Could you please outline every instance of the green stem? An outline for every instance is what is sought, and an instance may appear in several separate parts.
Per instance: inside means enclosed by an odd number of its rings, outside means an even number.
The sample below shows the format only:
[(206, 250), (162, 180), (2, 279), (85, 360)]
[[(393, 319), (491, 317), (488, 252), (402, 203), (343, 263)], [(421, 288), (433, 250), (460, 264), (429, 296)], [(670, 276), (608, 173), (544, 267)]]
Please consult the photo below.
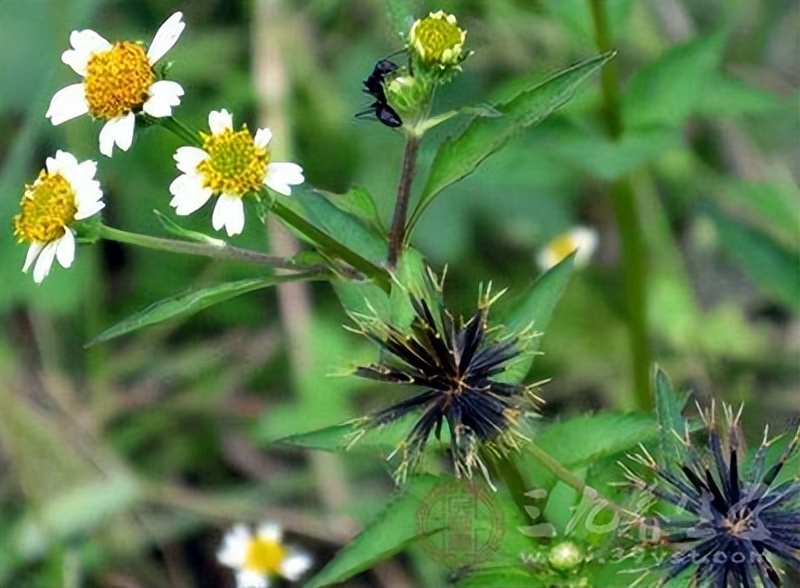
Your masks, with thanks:
[[(622, 263), (627, 327), (630, 349), (634, 406), (642, 410), (651, 410), (653, 401), (650, 392), (650, 370), (651, 356), (647, 322), (647, 300), (646, 261), (644, 253), (644, 239), (641, 231), (635, 193), (629, 177), (621, 177), (615, 181), (611, 188), (611, 199), (622, 248)], [(603, 115), (609, 135), (615, 140), (619, 140), (624, 132), (621, 114), (617, 60), (612, 60), (601, 69), (601, 85), (603, 101)], [(607, 18), (604, 0), (588, 0), (594, 24), (596, 43), (600, 52), (612, 51), (612, 40)]]
[(166, 118), (155, 119), (162, 127), (172, 132), (180, 138), (194, 146), (200, 146), (202, 143), (199, 133), (193, 131), (186, 125), (174, 117), (164, 117)]
[(225, 259), (267, 266), (277, 269), (295, 270), (308, 268), (296, 264), (293, 260), (256, 251), (235, 247), (220, 241), (216, 244), (196, 243), (132, 233), (100, 224), (100, 236), (106, 239), (152, 249), (219, 259)]
[(407, 137), (400, 179), (398, 184), (397, 195), (391, 228), (389, 234), (389, 247), (387, 265), (391, 268), (396, 267), (405, 238), (406, 222), (411, 188), (415, 174), (417, 157), (421, 140), (421, 137), (416, 134), (412, 134)]
[(388, 294), (391, 288), (390, 278), (386, 270), (378, 266), (351, 250), (320, 230), (296, 213), (276, 200), (273, 202), (270, 210), (285, 222), (316, 243), (323, 249), (350, 265), (355, 269), (371, 279)]

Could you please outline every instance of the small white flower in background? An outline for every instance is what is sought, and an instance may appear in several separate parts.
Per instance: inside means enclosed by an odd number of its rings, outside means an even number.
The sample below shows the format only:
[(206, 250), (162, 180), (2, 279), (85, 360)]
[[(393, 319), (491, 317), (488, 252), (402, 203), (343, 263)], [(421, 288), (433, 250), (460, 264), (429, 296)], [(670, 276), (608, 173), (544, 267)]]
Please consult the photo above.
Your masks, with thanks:
[(27, 185), (20, 204), (21, 212), (14, 217), (14, 234), (20, 243), (27, 242), (29, 247), (23, 269), (25, 273), (34, 265), (33, 275), (35, 283), (41, 283), (48, 274), (53, 263), (56, 258), (62, 267), (68, 268), (73, 264), (75, 253), (75, 234), (71, 226), (76, 221), (85, 219), (99, 212), (104, 206), (99, 182), (94, 179), (97, 163), (89, 160), (79, 163), (72, 154), (59, 150), (54, 157), (47, 158), (46, 167), (32, 184)]
[(62, 88), (53, 97), (46, 114), (54, 126), (87, 113), (93, 117), (106, 121), (99, 135), (99, 147), (102, 154), (111, 157), (114, 144), (124, 151), (128, 151), (133, 139), (136, 113), (141, 111), (155, 118), (171, 116), (173, 107), (178, 106), (184, 91), (177, 82), (158, 79), (152, 66), (175, 45), (185, 27), (181, 12), (176, 12), (161, 25), (146, 53), (140, 43), (121, 41), (113, 44), (92, 30), (73, 31), (70, 36), (71, 48), (62, 54), (61, 60), (84, 78), (82, 82)]
[(545, 271), (556, 265), (574, 251), (578, 251), (575, 257), (575, 267), (585, 266), (589, 261), (597, 247), (598, 241), (597, 231), (591, 228), (581, 226), (577, 226), (553, 238), (536, 256), (536, 260), (540, 268)]
[(226, 109), (210, 112), (208, 122), (211, 134), (201, 133), (202, 147), (185, 146), (178, 148), (174, 157), (178, 168), (183, 173), (171, 183), (169, 190), (173, 197), (170, 204), (178, 215), (185, 216), (197, 211), (214, 195), (219, 195), (212, 216), (212, 225), (215, 230), (226, 229), (229, 237), (242, 232), (245, 223), (243, 197), (250, 193), (256, 193), (265, 185), (275, 191), (285, 195), (291, 195), (291, 186), (304, 183), (303, 170), (299, 165), (292, 163), (271, 162), (268, 145), (272, 137), (270, 129), (258, 129), (254, 137), (244, 124), (239, 132), (233, 130), (232, 116)]
[(237, 584), (237, 588), (269, 588), (271, 577), (280, 576), (291, 581), (296, 581), (310, 568), (312, 561), (308, 554), (282, 543), (282, 532), (280, 526), (274, 523), (264, 523), (253, 533), (249, 527), (243, 524), (237, 524), (225, 535), (217, 554), (218, 562), (235, 570)]

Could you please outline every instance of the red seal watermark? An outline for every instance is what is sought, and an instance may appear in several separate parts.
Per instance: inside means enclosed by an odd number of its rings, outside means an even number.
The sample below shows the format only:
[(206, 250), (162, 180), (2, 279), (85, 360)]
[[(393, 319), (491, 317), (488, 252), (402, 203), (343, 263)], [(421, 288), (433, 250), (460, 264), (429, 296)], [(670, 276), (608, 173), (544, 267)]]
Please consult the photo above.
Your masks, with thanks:
[(416, 533), (429, 535), (419, 543), (424, 552), (437, 562), (452, 568), (474, 565), (489, 560), (498, 549), (505, 533), (503, 512), (495, 499), (494, 494), (481, 484), (455, 479), (438, 485), (422, 498), (415, 520)]

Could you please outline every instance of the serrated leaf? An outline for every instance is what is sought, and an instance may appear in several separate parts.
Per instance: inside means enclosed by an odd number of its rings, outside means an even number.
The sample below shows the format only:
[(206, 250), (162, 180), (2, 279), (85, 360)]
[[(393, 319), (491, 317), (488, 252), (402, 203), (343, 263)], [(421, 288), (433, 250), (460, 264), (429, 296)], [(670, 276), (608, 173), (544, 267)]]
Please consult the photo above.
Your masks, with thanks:
[(679, 441), (674, 433), (682, 434), (684, 430), (684, 420), (682, 412), (686, 402), (686, 397), (681, 398), (676, 394), (668, 377), (661, 368), (656, 367), (654, 380), (655, 406), (658, 423), (659, 446), (663, 457), (667, 463), (680, 463), (682, 454)]
[(414, 20), (412, 12), (410, 0), (384, 0), (389, 18), (395, 31), (404, 42), (407, 37)]
[(578, 86), (588, 77), (614, 56), (612, 52), (587, 60), (560, 72), (535, 87), (525, 87), (522, 92), (506, 102), (494, 106), (503, 116), (492, 118), (474, 117), (460, 136), (446, 140), (436, 153), (419, 201), (408, 226), (413, 226), (422, 212), (442, 190), (473, 172), (481, 162), (504, 146), (514, 135), (544, 119), (570, 100)]
[(94, 345), (170, 319), (183, 318), (225, 301), (250, 292), (272, 286), (276, 284), (304, 279), (304, 276), (286, 275), (236, 281), (216, 285), (198, 290), (190, 290), (154, 303), (142, 310), (130, 316), (104, 331), (87, 343), (86, 347)]
[[(546, 330), (556, 306), (564, 292), (567, 284), (574, 268), (574, 252), (537, 279), (507, 319), (503, 321), (504, 327), (510, 331), (520, 331), (531, 325), (537, 332), (542, 333)], [(501, 374), (504, 381), (517, 382), (522, 380), (528, 372), (533, 361), (533, 357), (530, 353), (522, 357)], [(527, 350), (532, 353), (538, 349), (540, 343), (538, 337), (529, 343)]]
[(716, 75), (716, 70), (720, 62), (726, 38), (723, 31), (715, 34), (702, 36), (687, 43), (670, 49), (656, 61), (638, 70), (632, 78), (624, 95), (623, 116), (627, 127), (645, 127), (651, 125), (678, 125), (691, 115), (698, 111), (702, 95), (707, 89), (707, 81)]

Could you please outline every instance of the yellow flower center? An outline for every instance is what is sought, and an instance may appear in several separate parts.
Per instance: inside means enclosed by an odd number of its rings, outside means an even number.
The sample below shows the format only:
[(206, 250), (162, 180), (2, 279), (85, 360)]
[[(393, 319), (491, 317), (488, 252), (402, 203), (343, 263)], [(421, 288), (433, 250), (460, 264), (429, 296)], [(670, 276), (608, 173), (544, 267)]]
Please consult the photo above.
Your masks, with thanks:
[(578, 248), (578, 244), (571, 234), (565, 234), (555, 238), (549, 243), (548, 248), (552, 254), (560, 260), (566, 257)]
[(203, 178), (203, 187), (210, 187), (214, 192), (240, 197), (249, 192), (261, 190), (263, 185), (270, 153), (268, 148), (257, 146), (245, 124), (240, 131), (235, 132), (231, 129), (226, 129), (221, 133), (209, 135), (201, 133), (203, 140), (203, 148), (210, 156), (197, 166), (197, 171)]
[(425, 62), (443, 64), (456, 63), (461, 53), (466, 33), (455, 24), (455, 18), (440, 12), (417, 21), (413, 25), (410, 35), (411, 45), (415, 47), (420, 56)]
[(14, 217), (14, 234), (18, 241), (49, 243), (62, 237), (65, 233), (65, 227), (71, 224), (77, 211), (77, 207), (75, 203), (75, 193), (70, 183), (59, 173), (49, 175), (43, 169), (33, 185), (26, 185), (25, 193), (20, 203), (21, 212)]
[(280, 571), (280, 566), (286, 555), (286, 550), (279, 542), (271, 540), (266, 540), (259, 537), (255, 537), (248, 544), (243, 568), (247, 570), (257, 572), (265, 575), (276, 574)]
[(85, 96), (92, 116), (104, 119), (113, 119), (127, 114), (132, 111), (138, 111), (148, 98), (150, 88), (155, 80), (155, 74), (144, 50), (140, 44), (129, 42), (118, 42), (109, 50), (92, 55), (87, 66), (87, 71), (84, 81)]

